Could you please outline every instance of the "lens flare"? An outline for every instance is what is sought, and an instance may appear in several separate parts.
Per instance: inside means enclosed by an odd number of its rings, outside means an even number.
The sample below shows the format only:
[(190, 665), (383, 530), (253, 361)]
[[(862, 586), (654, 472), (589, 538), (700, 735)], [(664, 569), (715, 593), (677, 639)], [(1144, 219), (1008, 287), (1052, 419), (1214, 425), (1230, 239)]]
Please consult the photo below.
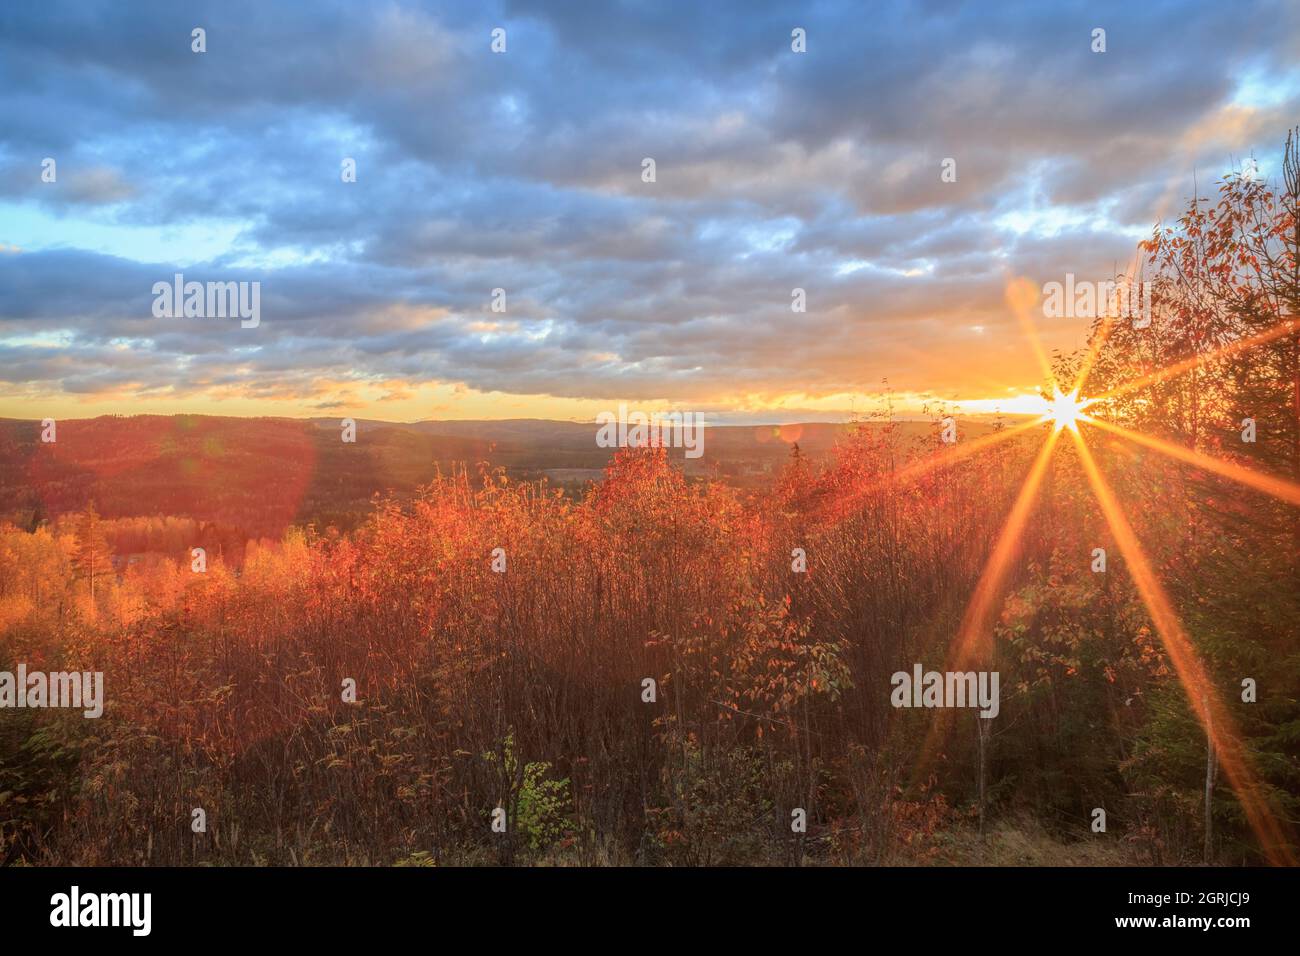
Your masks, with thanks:
[(1077, 432), (1077, 422), (1083, 411), (1090, 403), (1079, 399), (1077, 389), (1068, 393), (1063, 393), (1057, 388), (1052, 399), (1048, 402), (1047, 417), (1051, 419), (1057, 432), (1067, 428)]
[(1234, 463), (1196, 452), (1179, 445), (1124, 428), (1099, 418), (1083, 415), (1082, 420), (1091, 425), (1167, 455), (1172, 458), (1263, 492), (1292, 505), (1300, 505), (1300, 484), (1249, 469)]
[[(1039, 393), (1029, 422), (968, 444), (958, 452), (926, 457), (883, 479), (895, 483), (950, 464), (1036, 426), (1050, 423), (1054, 426), (1040, 450), (994, 543), (948, 650), (948, 670), (963, 670), (974, 658), (991, 656), (993, 644), (992, 622), (1015, 566), (1030, 513), (1061, 433), (1069, 429), (1090, 488), (1125, 560), (1138, 592), (1195, 714), (1267, 859), (1274, 864), (1295, 865), (1293, 830), (1254, 768), (1246, 745), (1133, 529), (1092, 454), (1079, 427), (1080, 421), (1294, 504), (1300, 504), (1300, 485), (1137, 433), (1085, 413), (1087, 409), (1150, 385), (1164, 381), (1215, 359), (1224, 358), (1297, 331), (1297, 322), (1290, 319), (1258, 334), (1146, 374), (1087, 399), (1079, 395), (1111, 329), (1107, 322), (1079, 370), (1073, 391), (1061, 391), (1028, 315), (1033, 291), (1024, 280), (1008, 284), (1008, 301), (1019, 318), (1054, 394)], [(924, 781), (951, 730), (952, 714), (941, 710), (935, 714), (913, 767), (913, 787)], [(878, 481), (863, 492), (881, 487)]]
[(1296, 861), (1291, 846), (1293, 838), (1284, 816), (1273, 806), (1268, 791), (1255, 774), (1250, 757), (1229, 711), (1222, 704), (1213, 678), (1204, 665), (1116, 497), (1101, 472), (1082, 435), (1074, 433), (1074, 439), (1082, 465), (1103, 514), (1128, 565), (1131, 576), (1187, 696), (1189, 706), (1203, 728), (1250, 825), (1270, 862), (1276, 865), (1295, 865)]
[[(963, 671), (973, 658), (980, 656), (987, 658), (991, 652), (993, 641), (991, 620), (1019, 552), (1020, 543), (1060, 434), (1055, 428), (1043, 443), (1022, 485), (982, 570), (973, 595), (964, 612), (958, 632), (949, 649), (947, 671)], [(949, 730), (950, 712), (938, 711), (932, 721), (913, 769), (913, 785), (924, 780)]]

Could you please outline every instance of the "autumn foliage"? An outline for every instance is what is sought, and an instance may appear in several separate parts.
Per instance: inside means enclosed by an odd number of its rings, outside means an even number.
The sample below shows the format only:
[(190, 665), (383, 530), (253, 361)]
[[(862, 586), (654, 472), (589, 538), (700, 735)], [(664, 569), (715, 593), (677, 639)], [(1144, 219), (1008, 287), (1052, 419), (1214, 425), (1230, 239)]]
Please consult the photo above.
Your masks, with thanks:
[[(989, 664), (1002, 672), (1003, 703), (984, 750), (973, 711), (956, 714), (932, 751), (925, 748), (934, 714), (890, 707), (890, 675), (917, 662), (940, 670), (994, 541), (1049, 424), (965, 458), (937, 440), (907, 442), (888, 424), (864, 423), (818, 466), (794, 453), (784, 472), (760, 492), (685, 477), (661, 448), (621, 450), (603, 480), (577, 499), (486, 466), (457, 469), (409, 497), (384, 498), (356, 530), (297, 526), (192, 571), (184, 517), (116, 530), (154, 543), (151, 559), (102, 573), (107, 536), (90, 513), (0, 531), (0, 669), (103, 670), (109, 703), (102, 719), (31, 709), (0, 713), (0, 857), (12, 864), (584, 863), (1175, 862), (1201, 858), (1206, 743), (1122, 559), (1100, 575), (1089, 568), (1093, 548), (1114, 546), (1069, 441), (1054, 454), (996, 609)], [(1300, 613), (1294, 507), (1095, 431), (1087, 436), (1243, 732), (1272, 809), (1287, 828), (1300, 803)], [(1146, 247), (1169, 307), (1145, 337), (1116, 331), (1100, 351), (1095, 374), (1099, 391), (1294, 316), (1292, 205), (1228, 183), (1213, 215), (1197, 204)], [(1105, 404), (1114, 420), (1276, 475), (1300, 475), (1295, 337), (1278, 337), (1263, 355), (1244, 351)], [(1211, 795), (1217, 859), (1257, 862), (1260, 848), (1228, 788)], [(1268, 438), (1246, 449), (1230, 440), (1247, 406)], [(1257, 704), (1235, 703), (1244, 675), (1268, 690)], [(1091, 808), (1106, 807), (1112, 825), (1104, 836), (1088, 831)], [(206, 832), (191, 830), (194, 809), (206, 812)], [(505, 810), (506, 832), (493, 831), (495, 809)]]

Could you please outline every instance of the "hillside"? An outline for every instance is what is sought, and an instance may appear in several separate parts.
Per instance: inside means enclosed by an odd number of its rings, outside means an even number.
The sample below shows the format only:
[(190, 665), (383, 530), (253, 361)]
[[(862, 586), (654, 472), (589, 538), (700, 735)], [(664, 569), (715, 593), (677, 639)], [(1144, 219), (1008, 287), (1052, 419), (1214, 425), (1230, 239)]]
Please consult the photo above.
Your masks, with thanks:
[[(352, 528), (369, 512), (373, 495), (391, 492), (401, 496), (457, 467), (500, 466), (514, 479), (547, 481), (572, 493), (601, 478), (614, 449), (597, 447), (595, 424), (527, 419), (495, 421), (427, 421), (408, 424), (358, 420), (355, 444), (342, 442), (339, 420), (138, 415), (59, 421), (56, 443), (42, 444), (37, 422), (0, 418), (0, 518), (23, 527), (83, 509), (92, 502), (106, 519), (166, 514), (187, 517), (232, 529), (248, 537), (277, 537), (289, 524), (310, 522)], [(825, 457), (852, 426), (825, 422), (778, 426), (708, 426), (703, 457), (688, 460), (678, 448), (669, 457), (690, 478), (716, 477), (739, 486), (759, 486), (777, 474), (797, 441), (803, 454), (815, 460)], [(928, 422), (899, 423), (903, 438), (922, 440), (933, 431)], [(971, 437), (986, 432), (989, 426), (973, 423), (965, 427)]]

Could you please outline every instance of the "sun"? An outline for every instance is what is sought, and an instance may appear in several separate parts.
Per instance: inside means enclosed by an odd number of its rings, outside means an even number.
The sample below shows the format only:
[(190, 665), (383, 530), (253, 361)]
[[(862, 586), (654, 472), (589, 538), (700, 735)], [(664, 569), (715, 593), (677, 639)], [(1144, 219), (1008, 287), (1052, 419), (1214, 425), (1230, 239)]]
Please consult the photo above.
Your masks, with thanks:
[[(1084, 400), (1079, 396), (1110, 330), (1108, 325), (1091, 345), (1073, 389), (1066, 394), (1054, 383), (1050, 399), (1045, 389), (1014, 396), (1014, 413), (1028, 416), (1024, 423), (987, 434), (966, 444), (967, 454), (985, 449), (1051, 421), (1054, 425), (1043, 441), (986, 560), (949, 652), (949, 671), (960, 671), (978, 654), (991, 653), (995, 619), (1009, 578), (1017, 565), (1017, 551), (1062, 432), (1069, 428), (1082, 469), (1110, 533), (1123, 557), (1131, 579), (1197, 719), (1229, 777), (1249, 823), (1271, 862), (1294, 866), (1293, 839), (1287, 832), (1286, 817), (1276, 810), (1257, 777), (1248, 752), (1199, 655), (1119, 501), (1089, 449), (1079, 422), (1288, 502), (1300, 506), (1300, 484), (1141, 433), (1086, 413), (1087, 409), (1204, 366), (1208, 360), (1228, 356), (1297, 332), (1296, 319), (1287, 319), (1270, 328), (1133, 378)], [(913, 780), (924, 780), (947, 731), (947, 724), (935, 721), (913, 769)], [(1042, 365), (1043, 382), (1055, 382), (1054, 372), (1042, 350), (1033, 322), (1022, 322)], [(933, 465), (923, 464), (894, 473), (905, 477), (928, 471)], [(930, 461), (954, 462), (957, 454)]]
[(1068, 393), (1063, 393), (1058, 389), (1054, 389), (1055, 393), (1052, 399), (1047, 402), (1047, 408), (1046, 417), (1053, 421), (1056, 430), (1059, 431), (1067, 427), (1074, 431), (1078, 430), (1077, 423), (1083, 412), (1090, 402), (1078, 398), (1078, 388)]

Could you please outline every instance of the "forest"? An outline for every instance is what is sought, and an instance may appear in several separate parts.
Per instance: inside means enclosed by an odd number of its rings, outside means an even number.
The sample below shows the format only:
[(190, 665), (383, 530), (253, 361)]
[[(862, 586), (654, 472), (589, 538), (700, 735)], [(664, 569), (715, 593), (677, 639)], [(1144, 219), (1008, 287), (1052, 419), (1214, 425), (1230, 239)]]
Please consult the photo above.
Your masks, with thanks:
[[(1044, 390), (1081, 383), (1087, 411), (1076, 426), (1037, 420), (943, 443), (938, 421), (922, 432), (883, 420), (847, 430), (827, 456), (811, 460), (795, 444), (774, 480), (760, 489), (686, 477), (663, 448), (621, 448), (601, 481), (577, 496), (468, 458), (407, 493), (378, 498), (356, 524), (296, 521), (309, 478), (299, 471), (232, 471), (249, 513), (231, 505), (239, 542), (223, 545), (159, 493), (157, 519), (102, 519), (93, 506), (0, 529), (0, 669), (103, 671), (107, 704), (99, 720), (60, 710), (0, 710), (0, 860), (7, 864), (735, 865), (1296, 863), (1300, 792), (1300, 179), (1292, 140), (1281, 185), (1231, 175), (1142, 242), (1137, 261), (1156, 294), (1150, 326), (1097, 319), (1088, 350), (1049, 358)], [(970, 660), (1001, 675), (997, 717), (892, 706), (891, 674)], [(196, 468), (187, 494), (229, 494), (225, 471)], [(194, 571), (190, 548), (215, 541), (203, 572)], [(114, 559), (133, 549), (167, 552), (136, 564)], [(25, 491), (41, 500), (39, 472)]]

